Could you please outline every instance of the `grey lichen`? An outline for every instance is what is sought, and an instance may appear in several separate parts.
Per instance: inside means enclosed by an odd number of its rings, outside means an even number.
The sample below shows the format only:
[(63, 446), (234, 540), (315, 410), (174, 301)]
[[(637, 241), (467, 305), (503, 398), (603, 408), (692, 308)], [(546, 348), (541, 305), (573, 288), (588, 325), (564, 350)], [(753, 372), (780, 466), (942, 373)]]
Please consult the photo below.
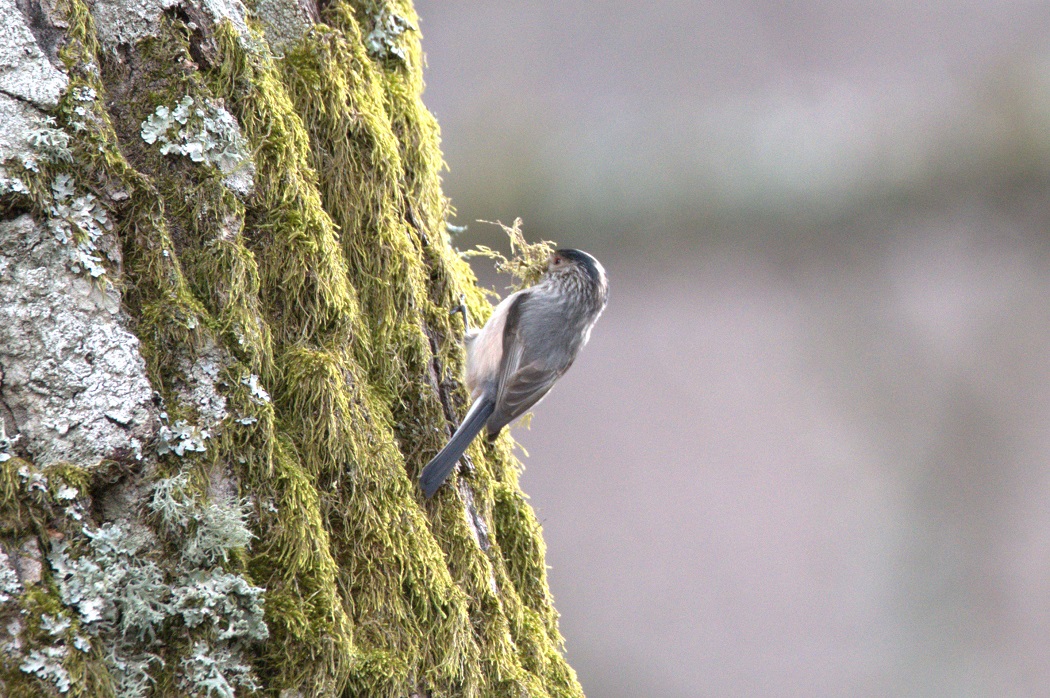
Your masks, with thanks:
[[(244, 653), (247, 643), (265, 640), (269, 633), (263, 617), (263, 589), (250, 584), (243, 576), (214, 566), (227, 560), (231, 550), (247, 545), (251, 537), (245, 525), (242, 504), (214, 502), (202, 505), (192, 496), (186, 474), (157, 481), (147, 507), (156, 517), (161, 538), (178, 545), (179, 553), (173, 570), (162, 566), (158, 553), (161, 542), (150, 528), (127, 519), (83, 529), (72, 541), (54, 541), (48, 558), (63, 604), (73, 611), (86, 636), (72, 635), (70, 618), (48, 617), (40, 626), (56, 637), (54, 652), (76, 649), (87, 652), (96, 641), (106, 648), (106, 662), (120, 683), (120, 696), (147, 696), (155, 669), (164, 664), (161, 655), (173, 632), (193, 641), (194, 651), (179, 664), (179, 683), (186, 695), (234, 695), (235, 686), (251, 690), (259, 687)], [(35, 672), (52, 677), (46, 655), (25, 658)]]
[(195, 501), (189, 490), (189, 481), (185, 473), (174, 477), (162, 479), (155, 483), (149, 505), (150, 510), (158, 516), (160, 529), (169, 537), (182, 541), (182, 555), (192, 565), (213, 565), (220, 561), (226, 562), (229, 551), (247, 546), (253, 537), (246, 525), (246, 515), (244, 503), (239, 501), (214, 501), (202, 506)]
[(252, 399), (260, 403), (270, 403), (271, 399), (270, 395), (262, 386), (259, 382), (259, 376), (255, 374), (250, 374), (241, 378), (241, 383), (249, 387), (251, 393)]
[(54, 119), (23, 103), (15, 100), (0, 92), (0, 123), (5, 127), (0, 130), (0, 196), (11, 193), (30, 196), (31, 192), (26, 183), (32, 173), (39, 173), (41, 163), (69, 163), (73, 160), (70, 148), (70, 136), (64, 131), (57, 128)]
[(70, 687), (70, 679), (67, 669), (63, 666), (63, 661), (69, 650), (64, 646), (50, 646), (37, 650), (32, 650), (22, 663), (20, 669), (24, 672), (38, 675), (41, 679), (53, 683), (60, 693), (67, 693)]
[[(11, 451), (12, 446), (19, 440), (20, 435), (16, 434), (9, 436), (6, 432), (6, 426), (4, 420), (0, 417), (0, 463), (5, 462), (10, 459), (13, 455)], [(6, 263), (0, 262), (0, 270), (6, 269)]]
[(183, 554), (189, 563), (208, 565), (226, 561), (230, 550), (247, 547), (253, 537), (245, 525), (245, 512), (242, 503), (238, 502), (221, 504), (212, 502), (203, 507), (194, 515), (195, 523), (192, 534), (186, 541)]
[(193, 648), (193, 652), (182, 661), (183, 675), (180, 686), (188, 695), (212, 698), (235, 698), (237, 686), (249, 691), (258, 690), (259, 686), (249, 665), (241, 660), (227, 648), (215, 648), (204, 642), (197, 642)]
[(81, 85), (73, 88), (72, 95), (73, 99), (80, 104), (73, 108), (70, 125), (75, 132), (86, 131), (90, 125), (97, 125), (97, 111), (91, 107), (97, 98), (97, 93), (95, 89), (88, 86)]
[(18, 578), (18, 575), (10, 558), (2, 548), (0, 548), (0, 605), (6, 604), (19, 595), (23, 588)]
[(158, 455), (165, 455), (173, 453), (180, 458), (189, 452), (205, 452), (207, 448), (205, 441), (211, 437), (210, 431), (188, 423), (184, 420), (177, 420), (172, 426), (162, 425), (159, 430), (158, 435), (157, 451)]
[[(69, 246), (27, 215), (0, 223), (0, 257), (6, 272), (0, 276), (0, 392), (24, 441), (20, 443), (38, 466), (63, 461), (92, 466), (117, 451), (141, 452), (142, 445), (152, 438), (155, 424), (152, 391), (139, 350), (139, 340), (127, 330), (115, 288), (104, 288), (69, 269)], [(55, 180), (63, 198), (56, 204), (69, 209), (55, 229), (73, 234), (73, 225), (102, 230), (89, 195), (70, 197), (69, 182)]]
[[(70, 174), (59, 173), (51, 184), (53, 199), (47, 224), (57, 239), (67, 247), (72, 271), (77, 274), (85, 271), (93, 278), (101, 277), (107, 272), (99, 246), (106, 232), (112, 231), (112, 225), (105, 209), (91, 192), (76, 197), (76, 187)], [(116, 256), (115, 245), (109, 245), (109, 255)]]
[(20, 619), (15, 618), (6, 624), (5, 629), (7, 640), (0, 645), (0, 649), (8, 656), (19, 656), (23, 645), (21, 639), (21, 634), (23, 625)]
[(151, 669), (162, 667), (164, 662), (158, 655), (150, 652), (137, 652), (127, 657), (114, 651), (107, 656), (107, 663), (117, 680), (116, 694), (122, 698), (145, 698), (150, 695), (152, 686), (156, 682), (151, 674)]
[[(12, 177), (6, 176), (0, 169), (0, 196), (11, 193), (16, 194), (29, 195), (30, 191), (24, 181), (20, 178), (16, 176)], [(0, 264), (0, 276), (6, 269), (6, 261)]]
[(215, 631), (216, 640), (265, 640), (268, 636), (268, 630), (263, 620), (262, 599), (262, 589), (251, 585), (241, 576), (214, 570), (195, 572), (182, 579), (182, 584), (173, 590), (171, 607), (189, 628), (204, 626)]
[(374, 17), (374, 27), (364, 40), (369, 55), (378, 60), (384, 60), (395, 59), (403, 63), (408, 63), (408, 52), (398, 39), (406, 32), (418, 30), (407, 19), (394, 12), (387, 7), (383, 7)]
[[(107, 648), (107, 663), (119, 682), (120, 696), (145, 696), (152, 681), (148, 673), (149, 665), (161, 662), (151, 650), (161, 626), (168, 616), (170, 589), (159, 566), (145, 553), (156, 546), (156, 538), (144, 527), (126, 521), (105, 525), (95, 530), (85, 527), (83, 532), (89, 544), (75, 557), (65, 540), (53, 544), (49, 560), (63, 603), (77, 613), (82, 627)], [(73, 641), (79, 648), (90, 647), (90, 641), (76, 637)]]
[[(11, 162), (20, 163), (33, 160), (35, 156), (30, 140), (30, 134), (47, 127), (46, 116), (43, 112), (29, 104), (0, 92), (0, 124), (5, 125), (0, 131), (0, 165)], [(12, 191), (19, 191), (11, 184), (4, 184), (11, 180), (18, 180), (17, 176), (6, 175), (0, 168), (0, 195)]]
[(31, 493), (35, 491), (47, 494), (48, 489), (48, 482), (46, 476), (42, 473), (36, 470), (32, 470), (26, 465), (22, 465), (18, 471), (18, 475), (23, 482), (27, 492)]
[(239, 127), (234, 117), (219, 104), (185, 95), (175, 106), (160, 105), (141, 125), (141, 137), (148, 144), (160, 144), (160, 153), (182, 155), (194, 162), (207, 164), (215, 167), (225, 176), (224, 182), (229, 188), (242, 195), (250, 194), (254, 167)]
[(181, 402), (196, 409), (200, 422), (208, 429), (214, 428), (227, 417), (226, 398), (219, 390), (219, 374), (230, 361), (223, 350), (211, 342), (192, 363), (186, 358), (180, 359), (180, 368), (183, 379), (179, 380), (177, 391)]
[[(72, 162), (72, 153), (69, 148), (70, 136), (64, 131), (55, 127), (55, 122), (53, 118), (47, 116), (40, 127), (32, 130), (28, 134), (28, 143), (36, 155), (41, 156), (45, 161), (54, 162)], [(35, 155), (30, 155), (22, 159), (22, 163), (25, 168), (37, 172), (37, 164)]]
[(97, 529), (84, 528), (83, 533), (87, 540), (90, 553), (73, 557), (67, 541), (55, 541), (48, 558), (64, 604), (76, 610), (85, 628), (95, 635), (111, 628), (127, 638), (151, 639), (156, 636), (158, 625), (165, 617), (165, 599), (169, 592), (160, 567), (143, 553), (155, 544), (155, 540), (146, 528), (126, 522), (105, 524)]

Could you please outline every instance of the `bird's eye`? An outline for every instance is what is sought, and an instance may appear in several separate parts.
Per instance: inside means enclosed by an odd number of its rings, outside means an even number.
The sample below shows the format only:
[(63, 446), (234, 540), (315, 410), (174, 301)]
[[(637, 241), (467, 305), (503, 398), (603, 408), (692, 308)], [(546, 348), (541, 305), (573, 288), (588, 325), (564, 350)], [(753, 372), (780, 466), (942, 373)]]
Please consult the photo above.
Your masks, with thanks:
[(554, 257), (553, 262), (554, 265), (557, 266), (561, 264), (562, 260), (560, 257)]

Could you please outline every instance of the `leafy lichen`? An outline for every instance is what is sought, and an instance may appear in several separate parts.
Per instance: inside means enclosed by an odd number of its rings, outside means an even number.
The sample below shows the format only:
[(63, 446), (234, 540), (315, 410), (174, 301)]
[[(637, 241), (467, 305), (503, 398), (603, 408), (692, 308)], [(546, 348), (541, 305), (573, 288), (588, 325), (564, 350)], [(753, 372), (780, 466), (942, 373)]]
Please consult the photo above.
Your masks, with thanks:
[(398, 14), (388, 7), (382, 7), (373, 18), (373, 28), (364, 39), (370, 57), (380, 60), (395, 59), (403, 62), (408, 60), (408, 53), (399, 43), (398, 38), (407, 31), (418, 31), (405, 17)]
[[(239, 510), (223, 511), (218, 503), (202, 506), (189, 496), (184, 476), (158, 481), (150, 505), (162, 520), (158, 528), (180, 547), (175, 568), (166, 570), (165, 560), (155, 555), (157, 539), (149, 529), (130, 521), (109, 522), (96, 529), (84, 528), (71, 544), (63, 540), (52, 543), (49, 560), (62, 603), (77, 614), (77, 621), (88, 637), (74, 637), (73, 646), (91, 648), (90, 637), (107, 649), (106, 665), (128, 695), (143, 695), (154, 680), (152, 665), (162, 666), (166, 643), (194, 640), (194, 660), (181, 663), (178, 681), (191, 694), (208, 695), (208, 687), (225, 681), (229, 685), (256, 686), (254, 672), (246, 663), (245, 645), (268, 638), (262, 604), (263, 589), (251, 585), (242, 575), (223, 571), (213, 565), (228, 560), (231, 549), (244, 546), (250, 538)], [(56, 622), (50, 620), (45, 628), (55, 635)], [(197, 685), (205, 664), (207, 681)]]
[(60, 693), (68, 693), (70, 686), (70, 679), (69, 674), (63, 663), (69, 649), (64, 646), (52, 646), (32, 650), (19, 666), (20, 670), (28, 674), (33, 674), (46, 682), (51, 682)]
[(188, 452), (205, 452), (207, 449), (205, 441), (211, 437), (210, 431), (189, 424), (184, 420), (177, 420), (172, 426), (162, 425), (158, 433), (158, 440), (157, 451), (158, 455), (165, 455), (172, 452), (177, 456), (182, 457)]
[(195, 163), (204, 163), (215, 167), (226, 176), (225, 182), (239, 193), (246, 195), (250, 192), (250, 186), (241, 185), (242, 178), (237, 175), (247, 175), (250, 182), (252, 165), (244, 140), (234, 119), (223, 107), (207, 99), (195, 99), (187, 94), (173, 108), (161, 104), (141, 125), (141, 137), (148, 144), (159, 144), (159, 152), (164, 155), (173, 154), (185, 156)]

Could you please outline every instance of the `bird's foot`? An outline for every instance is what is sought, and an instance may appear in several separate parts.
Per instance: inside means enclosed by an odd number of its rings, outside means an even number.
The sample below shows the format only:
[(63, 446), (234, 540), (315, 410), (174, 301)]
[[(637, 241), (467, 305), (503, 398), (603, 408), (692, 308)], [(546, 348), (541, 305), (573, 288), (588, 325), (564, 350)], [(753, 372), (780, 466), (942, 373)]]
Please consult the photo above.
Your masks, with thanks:
[(465, 335), (470, 333), (470, 325), (467, 313), (467, 310), (465, 302), (465, 296), (460, 293), (459, 300), (459, 304), (450, 310), (450, 316), (459, 313), (462, 315), (465, 331)]

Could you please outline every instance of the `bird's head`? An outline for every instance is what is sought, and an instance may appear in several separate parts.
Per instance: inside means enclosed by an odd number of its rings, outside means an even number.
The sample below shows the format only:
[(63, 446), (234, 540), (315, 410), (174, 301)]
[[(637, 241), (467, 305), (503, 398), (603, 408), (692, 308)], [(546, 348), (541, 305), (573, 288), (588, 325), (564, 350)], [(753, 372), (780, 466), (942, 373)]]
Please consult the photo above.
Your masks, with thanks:
[(548, 262), (547, 277), (554, 285), (572, 287), (584, 291), (604, 300), (607, 293), (607, 278), (605, 270), (601, 263), (594, 257), (588, 253), (574, 249), (559, 249), (552, 253)]

